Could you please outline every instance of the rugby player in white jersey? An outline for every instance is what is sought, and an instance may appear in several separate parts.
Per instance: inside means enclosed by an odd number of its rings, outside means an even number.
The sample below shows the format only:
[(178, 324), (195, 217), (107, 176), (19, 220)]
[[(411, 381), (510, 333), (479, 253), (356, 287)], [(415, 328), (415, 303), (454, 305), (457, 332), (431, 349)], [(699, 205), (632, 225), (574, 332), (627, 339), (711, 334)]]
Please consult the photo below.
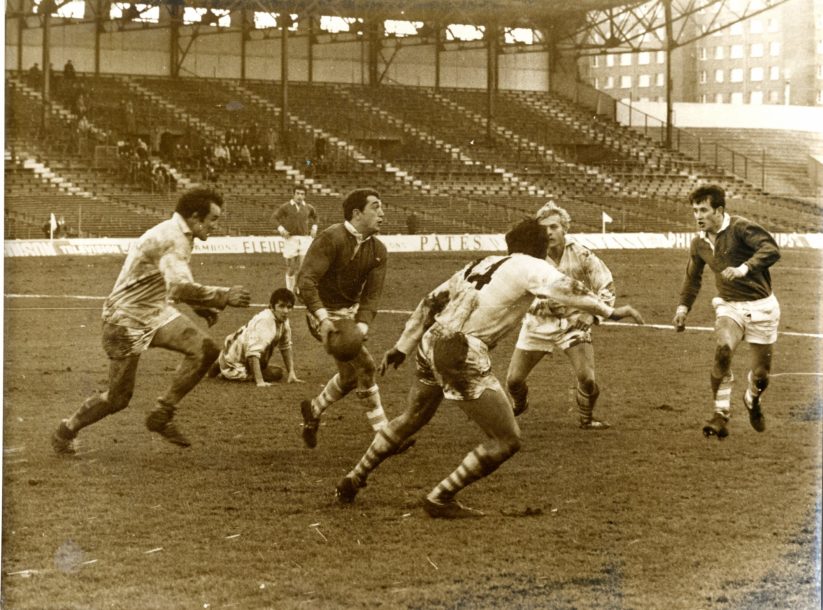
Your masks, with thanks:
[(211, 326), (225, 307), (248, 307), (251, 293), (242, 286), (222, 287), (201, 285), (193, 279), (190, 263), (195, 237), (204, 241), (216, 227), (223, 208), (223, 196), (210, 189), (195, 189), (182, 194), (172, 217), (148, 230), (132, 246), (103, 309), (102, 343), (109, 360), (108, 386), (106, 391), (89, 396), (75, 413), (61, 422), (50, 438), (56, 454), (75, 454), (74, 440), (80, 430), (127, 407), (132, 397), (140, 356), (149, 348), (162, 348), (180, 353), (184, 357), (175, 371), (170, 384), (146, 419), (146, 427), (177, 446), (187, 447), (191, 444), (173, 421), (177, 403), (201, 381), (221, 350), (211, 337), (189, 317), (181, 313), (172, 303), (186, 303)]
[[(566, 306), (553, 299), (535, 299), (524, 318), (507, 374), (507, 387), (513, 399), (515, 415), (521, 415), (528, 407), (528, 386), (525, 379), (546, 354), (551, 354), (555, 348), (562, 350), (566, 355), (574, 371), (576, 379), (576, 400), (580, 428), (597, 430), (609, 428), (609, 424), (593, 417), (594, 408), (600, 393), (595, 377), (594, 353), (591, 336), (591, 326), (601, 321), (598, 316)], [(587, 248), (565, 238), (572, 219), (566, 210), (550, 201), (538, 211), (536, 216), (540, 224), (545, 227), (549, 242), (547, 261), (569, 277), (579, 281), (608, 305), (615, 305), (615, 292), (612, 274), (606, 265)]]
[(416, 308), (395, 345), (384, 355), (380, 369), (383, 374), (390, 365), (397, 368), (416, 347), (416, 380), (410, 393), (407, 410), (379, 431), (361, 460), (337, 485), (337, 499), (343, 503), (353, 502), (360, 488), (365, 486), (368, 475), (384, 460), (431, 419), (443, 399), (458, 405), (484, 432), (485, 439), (467, 455), (456, 469), (431, 490), (422, 503), (426, 512), (433, 518), (459, 518), (481, 516), (480, 512), (464, 506), (455, 499), (457, 493), (470, 484), (489, 475), (520, 449), (520, 432), (509, 398), (492, 372), (489, 352), (501, 338), (519, 323), (535, 297), (552, 298), (565, 305), (613, 320), (630, 318), (639, 324), (644, 323), (641, 316), (630, 304), (615, 308), (600, 300), (580, 283), (564, 275), (545, 260), (548, 244), (547, 232), (534, 218), (522, 222), (505, 235), (509, 254), (489, 256), (466, 266), (427, 295)]

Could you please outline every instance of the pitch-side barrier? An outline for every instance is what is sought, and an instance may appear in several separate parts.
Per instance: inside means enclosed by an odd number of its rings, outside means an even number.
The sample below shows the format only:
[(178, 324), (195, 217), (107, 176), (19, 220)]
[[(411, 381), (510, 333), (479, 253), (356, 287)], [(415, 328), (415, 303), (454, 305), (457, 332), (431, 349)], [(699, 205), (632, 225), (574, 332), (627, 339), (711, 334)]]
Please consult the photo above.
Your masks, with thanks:
[[(503, 234), (423, 234), (419, 235), (379, 235), (390, 252), (494, 252), (507, 250)], [(85, 238), (81, 239), (67, 239), (5, 240), (4, 245), (4, 257), (83, 255), (126, 255), (135, 238)], [(594, 250), (619, 249), (688, 249), (694, 233), (594, 233), (590, 234), (569, 234), (571, 239)], [(204, 242), (195, 240), (194, 254), (280, 254), (284, 240), (276, 236), (214, 236)], [(806, 248), (823, 250), (823, 233), (808, 234), (776, 233), (775, 237), (781, 248)]]

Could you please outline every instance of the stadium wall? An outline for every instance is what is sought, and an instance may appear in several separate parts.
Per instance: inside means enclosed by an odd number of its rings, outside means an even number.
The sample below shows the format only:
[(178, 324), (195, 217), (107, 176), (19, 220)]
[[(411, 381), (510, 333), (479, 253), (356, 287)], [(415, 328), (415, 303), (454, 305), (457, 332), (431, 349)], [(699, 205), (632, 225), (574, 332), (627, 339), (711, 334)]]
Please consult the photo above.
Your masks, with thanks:
[[(4, 241), (4, 257), (25, 257), (103, 255), (125, 255), (136, 240), (132, 238), (117, 239), (99, 238), (100, 239), (8, 240)], [(425, 235), (380, 235), (390, 252), (499, 252), (507, 249), (503, 234), (468, 234), (460, 235), (429, 234)], [(594, 250), (616, 249), (687, 249), (694, 233), (596, 233), (570, 235), (571, 239)], [(234, 237), (211, 237), (207, 242), (195, 241), (194, 254), (279, 254), (282, 249), (283, 239), (275, 236), (256, 236)], [(781, 248), (802, 248), (823, 250), (823, 234), (804, 234), (778, 233), (774, 236)], [(310, 238), (303, 238), (309, 243)]]
[[(102, 73), (147, 76), (170, 76), (170, 27), (164, 27), (166, 18), (161, 12), (161, 24), (143, 28), (133, 25), (121, 31), (111, 23), (101, 37), (100, 65)], [(239, 29), (222, 31), (184, 26), (180, 30), (179, 48), (187, 49), (179, 70), (182, 76), (209, 78), (240, 78), (242, 41)], [(363, 85), (368, 82), (367, 46), (364, 40), (347, 42), (319, 42), (311, 48), (313, 81)], [(386, 40), (386, 45), (379, 58), (378, 73), (383, 75), (382, 82), (418, 86), (435, 86), (435, 45)], [(70, 58), (78, 72), (94, 73), (95, 26), (91, 23), (67, 23), (54, 19), (50, 31), (50, 62), (58, 72)], [(440, 53), (440, 84), (445, 87), (486, 88), (486, 49), (481, 45), (464, 48), (448, 47)], [(548, 61), (546, 52), (511, 53), (505, 51), (499, 55), (499, 86), (505, 89), (548, 90)], [(269, 38), (266, 30), (253, 30), (246, 44), (246, 78), (280, 81), (281, 41), (278, 34)], [(5, 66), (7, 70), (26, 70), (35, 63), (42, 64), (42, 28), (18, 29), (16, 19), (6, 19)], [(309, 36), (302, 34), (288, 38), (289, 80), (305, 83), (309, 78)], [(18, 38), (22, 43), (18, 55)]]

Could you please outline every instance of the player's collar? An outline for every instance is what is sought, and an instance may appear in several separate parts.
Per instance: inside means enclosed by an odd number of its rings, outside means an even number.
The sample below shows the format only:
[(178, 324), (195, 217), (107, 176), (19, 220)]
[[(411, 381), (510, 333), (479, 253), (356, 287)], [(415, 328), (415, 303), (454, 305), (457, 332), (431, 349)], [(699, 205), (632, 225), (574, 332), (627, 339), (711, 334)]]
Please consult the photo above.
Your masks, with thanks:
[(183, 233), (189, 237), (193, 237), (193, 233), (191, 229), (185, 219), (178, 212), (174, 212), (172, 218), (172, 219), (177, 225)]
[[(716, 235), (728, 228), (730, 224), (730, 216), (728, 213), (724, 212), (723, 220), (720, 227), (715, 234)], [(699, 231), (698, 234), (702, 239), (707, 239), (707, 231)]]
[(355, 228), (348, 220), (344, 220), (344, 226), (348, 232), (356, 238), (358, 245), (366, 241), (372, 237), (370, 236), (364, 236), (359, 232)]

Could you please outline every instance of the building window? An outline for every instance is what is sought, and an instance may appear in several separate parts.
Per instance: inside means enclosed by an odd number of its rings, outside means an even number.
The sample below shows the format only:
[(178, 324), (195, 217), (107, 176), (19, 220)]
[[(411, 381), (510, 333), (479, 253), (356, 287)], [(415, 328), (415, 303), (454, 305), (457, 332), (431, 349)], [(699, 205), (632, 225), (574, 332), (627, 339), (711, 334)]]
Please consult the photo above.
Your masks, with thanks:
[(750, 57), (763, 57), (764, 53), (764, 47), (763, 43), (753, 43), (750, 48)]
[(724, 97), (722, 93), (716, 93), (715, 96), (715, 103), (723, 103), (724, 101)]
[(763, 80), (764, 74), (764, 69), (761, 67), (752, 67), (750, 71), (750, 80), (753, 82), (759, 82)]
[(599, 89), (600, 87), (599, 77), (598, 79), (596, 76), (593, 80), (592, 84), (595, 89)]
[(704, 104), (708, 102), (708, 95), (704, 93), (705, 94), (701, 94), (701, 103), (705, 103)]
[(651, 83), (651, 75), (647, 74), (640, 74), (638, 77), (638, 87), (645, 88), (650, 87)]
[(707, 77), (707, 73), (705, 70), (700, 72), (700, 81), (698, 81), (702, 84), (706, 84), (708, 82)]
[(730, 102), (733, 104), (743, 104), (743, 93), (741, 92), (733, 92), (731, 95)]
[(632, 54), (628, 53), (624, 53), (620, 55), (620, 65), (623, 66), (631, 66), (632, 64)]
[(714, 58), (717, 59), (723, 59), (724, 57), (724, 47), (722, 46), (718, 46), (714, 48)]
[(779, 103), (779, 91), (775, 90), (771, 90), (770, 92), (769, 90), (769, 103), (775, 104)]
[(614, 86), (614, 77), (612, 76), (607, 76), (604, 85), (604, 89), (612, 89)]
[(743, 45), (739, 44), (730, 46), (730, 58), (736, 59), (743, 58), (744, 54), (743, 49)]
[(770, 32), (774, 33), (779, 31), (779, 25), (777, 19), (773, 18), (769, 18), (767, 21), (767, 31)]
[(763, 105), (763, 91), (752, 91), (750, 95), (750, 104), (757, 105)]
[(719, 69), (715, 70), (715, 82), (719, 83), (723, 83), (724, 81), (724, 72), (722, 69)]
[(769, 45), (770, 51), (770, 55), (773, 57), (779, 56), (780, 52), (781, 46), (779, 41), (772, 41)]
[(622, 75), (620, 78), (620, 87), (625, 89), (626, 88), (631, 88), (632, 86), (632, 79), (631, 75)]
[(659, 51), (658, 50), (656, 59), (658, 64), (664, 64), (665, 62), (665, 52), (663, 51)]
[(664, 73), (657, 73), (656, 76), (656, 85), (659, 86), (664, 86), (665, 84), (665, 77)]
[(734, 82), (734, 83), (743, 81), (743, 68), (734, 68), (730, 70), (730, 82)]
[(743, 33), (743, 23), (741, 22), (736, 22), (731, 25), (730, 31), (731, 35), (742, 35)]
[(699, 50), (699, 60), (706, 60), (708, 56), (707, 48), (705, 47), (700, 47)]
[(763, 22), (759, 19), (750, 19), (750, 32), (756, 34), (763, 33)]
[(606, 64), (609, 68), (610, 67), (614, 66), (614, 56), (613, 54), (609, 54), (607, 55), (606, 56)]
[(638, 55), (638, 64), (641, 65), (648, 65), (650, 62), (650, 53), (648, 52), (640, 52)]
[(599, 56), (594, 56), (592, 57), (591, 66), (597, 68), (599, 63)]
[(780, 79), (780, 67), (778, 66), (770, 66), (769, 70), (770, 80), (774, 81)]

